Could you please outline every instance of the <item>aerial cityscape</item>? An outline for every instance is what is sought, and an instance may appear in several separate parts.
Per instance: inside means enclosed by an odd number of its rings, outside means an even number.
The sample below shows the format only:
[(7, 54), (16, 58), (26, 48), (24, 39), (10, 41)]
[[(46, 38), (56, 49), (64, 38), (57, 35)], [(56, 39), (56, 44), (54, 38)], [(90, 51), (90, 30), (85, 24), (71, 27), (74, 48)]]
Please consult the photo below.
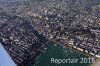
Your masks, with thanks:
[[(15, 62), (16, 66), (79, 66), (77, 65), (86, 66), (93, 66), (94, 62), (96, 64), (95, 66), (100, 66), (99, 62), (100, 64), (100, 0), (0, 0), (0, 44), (2, 44), (6, 50), (7, 52), (13, 60)], [(84, 58), (89, 60), (86, 62), (81, 63), (81, 60), (78, 64), (78, 60), (81, 59), (84, 60)], [(63, 63), (62, 59), (66, 61), (66, 63)], [(75, 62), (76, 61), (71, 62), (73, 59), (77, 61)], [(60, 61), (59, 60), (56, 62), (57, 59), (60, 59)], [(60, 63), (61, 60), (62, 63)]]

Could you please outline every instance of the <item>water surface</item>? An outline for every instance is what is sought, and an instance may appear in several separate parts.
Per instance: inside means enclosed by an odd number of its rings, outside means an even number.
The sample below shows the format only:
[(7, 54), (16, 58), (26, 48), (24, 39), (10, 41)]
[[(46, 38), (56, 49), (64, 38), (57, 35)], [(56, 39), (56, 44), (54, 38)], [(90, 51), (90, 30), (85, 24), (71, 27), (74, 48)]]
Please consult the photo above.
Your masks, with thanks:
[(51, 58), (62, 59), (69, 59), (67, 58), (74, 59), (87, 58), (88, 58), (88, 57), (84, 55), (70, 49), (65, 48), (67, 49), (63, 48), (64, 47), (59, 45), (55, 46), (54, 44), (50, 44), (47, 50), (41, 54), (41, 55), (36, 58), (36, 66), (89, 66), (90, 63), (79, 63), (81, 62), (75, 63), (63, 63), (59, 64), (55, 63), (51, 63)]

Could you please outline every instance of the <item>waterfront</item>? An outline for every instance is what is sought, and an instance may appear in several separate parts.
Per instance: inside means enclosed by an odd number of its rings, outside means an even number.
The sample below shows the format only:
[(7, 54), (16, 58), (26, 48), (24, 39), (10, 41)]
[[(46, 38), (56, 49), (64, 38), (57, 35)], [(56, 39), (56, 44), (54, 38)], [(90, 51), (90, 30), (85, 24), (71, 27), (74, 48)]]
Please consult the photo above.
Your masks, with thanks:
[[(87, 61), (86, 63), (79, 63), (81, 62), (80, 58), (87, 58), (89, 57), (85, 56), (84, 55), (70, 49), (65, 48), (61, 47), (63, 46), (57, 45), (50, 44), (47, 50), (46, 51), (42, 51), (44, 52), (40, 54), (36, 59), (36, 66), (79, 66), (79, 65), (84, 66), (88, 66), (91, 64)], [(76, 63), (58, 63), (60, 64), (56, 63), (51, 63), (51, 58), (62, 59), (68, 59), (68, 58), (73, 59), (77, 59), (80, 60)]]

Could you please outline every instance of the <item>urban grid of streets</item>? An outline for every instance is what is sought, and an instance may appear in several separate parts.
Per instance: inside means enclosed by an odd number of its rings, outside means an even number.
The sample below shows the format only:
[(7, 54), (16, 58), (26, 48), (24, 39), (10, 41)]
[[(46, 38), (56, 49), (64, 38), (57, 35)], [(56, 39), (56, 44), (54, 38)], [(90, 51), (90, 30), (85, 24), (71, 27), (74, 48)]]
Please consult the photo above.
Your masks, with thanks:
[[(25, 58), (23, 59), (24, 56), (22, 55), (28, 56), (29, 54), (29, 53), (34, 55), (37, 50), (42, 44), (41, 43), (45, 40), (41, 40), (41, 35), (43, 39), (44, 38), (47, 38), (56, 42), (79, 50), (92, 55), (96, 57), (100, 57), (100, 0), (78, 0), (61, 0), (63, 1), (57, 0), (43, 0), (35, 1), (29, 0), (21, 1), (23, 0), (15, 1), (17, 0), (10, 1), (6, 1), (0, 1), (0, 38), (1, 42), (4, 42), (5, 48), (9, 51), (8, 53), (12, 54), (13, 57), (17, 63), (22, 63)], [(31, 53), (30, 52), (30, 51), (34, 51)], [(14, 57), (15, 56), (17, 56), (18, 54), (18, 57)], [(25, 50), (23, 49), (27, 49), (27, 51)], [(19, 50), (17, 49), (22, 48)], [(29, 22), (30, 20), (32, 22)], [(16, 60), (15, 58), (16, 58), (18, 59)], [(27, 21), (28, 19), (29, 21)], [(13, 53), (12, 51), (13, 49)]]

